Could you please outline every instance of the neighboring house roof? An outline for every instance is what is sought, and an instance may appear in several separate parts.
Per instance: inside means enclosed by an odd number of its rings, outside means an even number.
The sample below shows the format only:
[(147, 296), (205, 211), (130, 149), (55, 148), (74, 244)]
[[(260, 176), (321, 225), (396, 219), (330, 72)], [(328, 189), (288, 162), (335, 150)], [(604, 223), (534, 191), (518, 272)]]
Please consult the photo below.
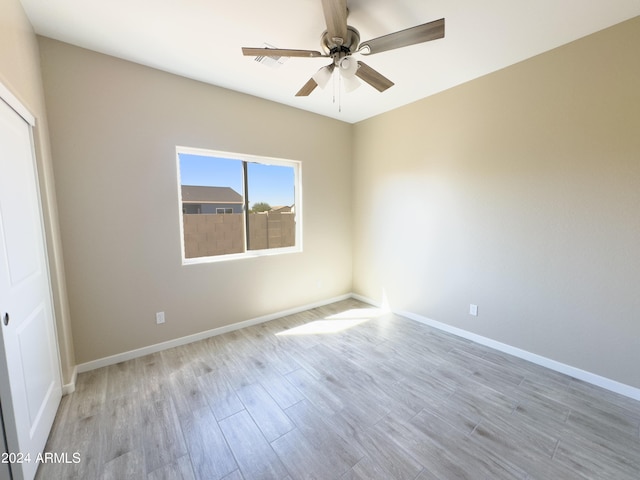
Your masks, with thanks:
[(197, 186), (181, 185), (182, 195), (182, 203), (223, 203), (227, 204), (236, 203), (243, 204), (244, 202), (242, 196), (230, 187), (204, 186)]
[(292, 208), (292, 206), (273, 206), (270, 211), (273, 212), (282, 212), (280, 213), (287, 212), (291, 212)]

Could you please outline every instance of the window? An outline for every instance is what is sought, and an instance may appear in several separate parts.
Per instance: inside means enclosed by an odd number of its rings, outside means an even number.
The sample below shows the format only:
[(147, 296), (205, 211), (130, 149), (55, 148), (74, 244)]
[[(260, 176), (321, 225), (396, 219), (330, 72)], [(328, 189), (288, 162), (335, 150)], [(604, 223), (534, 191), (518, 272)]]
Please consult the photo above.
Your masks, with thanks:
[(182, 147), (177, 147), (178, 178), (180, 197), (182, 256), (184, 264), (197, 263), (270, 254), (297, 252), (301, 250), (301, 213), (300, 162)]

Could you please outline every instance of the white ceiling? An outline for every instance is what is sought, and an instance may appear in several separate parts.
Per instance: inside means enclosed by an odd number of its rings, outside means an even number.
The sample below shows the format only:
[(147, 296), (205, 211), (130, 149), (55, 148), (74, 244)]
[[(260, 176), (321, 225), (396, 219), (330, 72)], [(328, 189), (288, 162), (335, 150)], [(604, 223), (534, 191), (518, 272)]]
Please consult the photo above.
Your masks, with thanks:
[(359, 58), (396, 83), (383, 94), (364, 83), (356, 92), (343, 93), (334, 101), (334, 88), (317, 89), (308, 97), (294, 97), (298, 90), (318, 68), (330, 62), (327, 58), (291, 58), (278, 68), (269, 67), (242, 55), (241, 46), (262, 47), (264, 42), (279, 48), (321, 50), (320, 37), (325, 28), (320, 0), (20, 0), (37, 34), (212, 84), (353, 123), (415, 101), (541, 53), (640, 14), (640, 0), (424, 0), (348, 0), (349, 16), (348, 23), (359, 30), (362, 41), (444, 17), (446, 21), (445, 38), (422, 44)]

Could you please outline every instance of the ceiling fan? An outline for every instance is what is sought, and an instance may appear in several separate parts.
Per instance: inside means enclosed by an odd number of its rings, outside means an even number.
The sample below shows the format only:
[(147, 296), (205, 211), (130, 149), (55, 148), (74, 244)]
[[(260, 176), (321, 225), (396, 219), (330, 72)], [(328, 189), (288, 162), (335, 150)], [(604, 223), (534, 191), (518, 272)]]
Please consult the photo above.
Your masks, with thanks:
[(308, 96), (319, 84), (322, 88), (329, 80), (334, 70), (338, 68), (345, 82), (345, 89), (353, 89), (354, 75), (381, 92), (393, 86), (393, 82), (363, 62), (352, 58), (352, 54), (370, 55), (403, 47), (426, 42), (444, 37), (444, 18), (392, 33), (360, 43), (359, 31), (347, 24), (347, 0), (321, 0), (327, 29), (322, 33), (321, 46), (323, 51), (270, 48), (254, 48), (242, 47), (244, 56), (291, 57), (301, 57), (305, 58), (326, 57), (331, 58), (332, 62), (318, 70), (296, 94), (296, 96)]

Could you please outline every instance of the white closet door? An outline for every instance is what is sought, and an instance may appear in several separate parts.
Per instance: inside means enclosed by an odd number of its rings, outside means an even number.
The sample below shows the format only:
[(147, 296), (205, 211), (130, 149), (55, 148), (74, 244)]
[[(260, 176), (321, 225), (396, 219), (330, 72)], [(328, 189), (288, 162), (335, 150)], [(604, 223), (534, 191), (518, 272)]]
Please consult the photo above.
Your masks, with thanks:
[(22, 461), (10, 465), (14, 479), (32, 479), (37, 469), (37, 457), (45, 446), (61, 397), (61, 379), (49, 276), (32, 137), (32, 126), (0, 97), (0, 365), (0, 396), (8, 449), (13, 459)]

